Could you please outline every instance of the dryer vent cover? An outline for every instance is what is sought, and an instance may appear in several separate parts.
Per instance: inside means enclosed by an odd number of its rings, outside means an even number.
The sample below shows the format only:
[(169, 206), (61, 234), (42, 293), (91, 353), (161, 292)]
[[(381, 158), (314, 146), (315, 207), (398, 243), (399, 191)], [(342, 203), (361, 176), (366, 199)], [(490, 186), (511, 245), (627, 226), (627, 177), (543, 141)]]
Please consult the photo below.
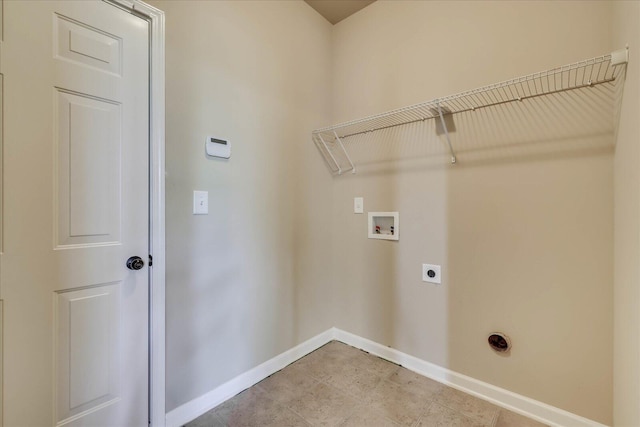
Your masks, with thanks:
[(495, 333), (490, 334), (488, 338), (488, 342), (490, 346), (493, 350), (497, 352), (502, 353), (508, 352), (511, 348), (511, 341), (508, 336), (502, 333), (498, 332), (493, 332)]

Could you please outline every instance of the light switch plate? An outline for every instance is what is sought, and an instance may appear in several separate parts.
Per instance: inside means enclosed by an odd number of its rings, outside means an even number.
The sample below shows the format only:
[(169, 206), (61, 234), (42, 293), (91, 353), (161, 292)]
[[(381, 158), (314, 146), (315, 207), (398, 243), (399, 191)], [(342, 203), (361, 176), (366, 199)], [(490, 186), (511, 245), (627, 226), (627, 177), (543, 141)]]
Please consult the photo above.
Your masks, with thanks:
[(193, 215), (204, 215), (208, 214), (208, 191), (194, 191), (193, 196)]
[(355, 197), (354, 200), (354, 213), (358, 214), (362, 214), (364, 212), (363, 203), (363, 197)]

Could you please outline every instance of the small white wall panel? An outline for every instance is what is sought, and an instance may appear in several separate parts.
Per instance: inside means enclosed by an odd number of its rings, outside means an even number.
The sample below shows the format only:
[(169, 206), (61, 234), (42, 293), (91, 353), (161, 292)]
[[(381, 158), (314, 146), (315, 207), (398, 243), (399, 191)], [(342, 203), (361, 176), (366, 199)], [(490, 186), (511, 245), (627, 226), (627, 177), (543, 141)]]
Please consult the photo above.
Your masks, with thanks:
[(80, 413), (104, 408), (105, 404), (116, 401), (118, 397), (119, 380), (118, 367), (118, 353), (120, 334), (120, 319), (119, 284), (109, 284), (75, 291), (57, 293), (56, 351), (57, 367), (57, 396), (58, 422)]

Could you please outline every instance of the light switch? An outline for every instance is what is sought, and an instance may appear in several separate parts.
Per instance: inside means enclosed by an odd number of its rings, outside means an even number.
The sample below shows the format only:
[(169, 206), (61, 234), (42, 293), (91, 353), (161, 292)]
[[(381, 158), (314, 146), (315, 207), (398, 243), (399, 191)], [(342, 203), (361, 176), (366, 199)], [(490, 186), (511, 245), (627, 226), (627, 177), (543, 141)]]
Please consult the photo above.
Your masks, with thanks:
[(194, 191), (193, 198), (193, 215), (203, 215), (208, 214), (208, 191)]
[(358, 214), (362, 214), (364, 210), (363, 207), (363, 197), (355, 197), (354, 200), (354, 213)]

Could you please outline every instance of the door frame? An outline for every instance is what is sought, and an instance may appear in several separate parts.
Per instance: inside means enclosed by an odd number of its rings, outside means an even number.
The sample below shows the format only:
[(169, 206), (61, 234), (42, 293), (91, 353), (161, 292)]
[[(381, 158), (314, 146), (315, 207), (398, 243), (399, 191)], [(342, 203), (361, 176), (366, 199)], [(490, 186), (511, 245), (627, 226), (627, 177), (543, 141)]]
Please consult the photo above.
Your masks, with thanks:
[(103, 0), (134, 14), (144, 17), (150, 23), (149, 65), (150, 85), (149, 89), (150, 101), (149, 127), (150, 171), (149, 193), (150, 199), (150, 254), (154, 262), (149, 273), (149, 385), (149, 424), (153, 427), (164, 427), (166, 423), (165, 398), (165, 17), (164, 12), (140, 0)]

